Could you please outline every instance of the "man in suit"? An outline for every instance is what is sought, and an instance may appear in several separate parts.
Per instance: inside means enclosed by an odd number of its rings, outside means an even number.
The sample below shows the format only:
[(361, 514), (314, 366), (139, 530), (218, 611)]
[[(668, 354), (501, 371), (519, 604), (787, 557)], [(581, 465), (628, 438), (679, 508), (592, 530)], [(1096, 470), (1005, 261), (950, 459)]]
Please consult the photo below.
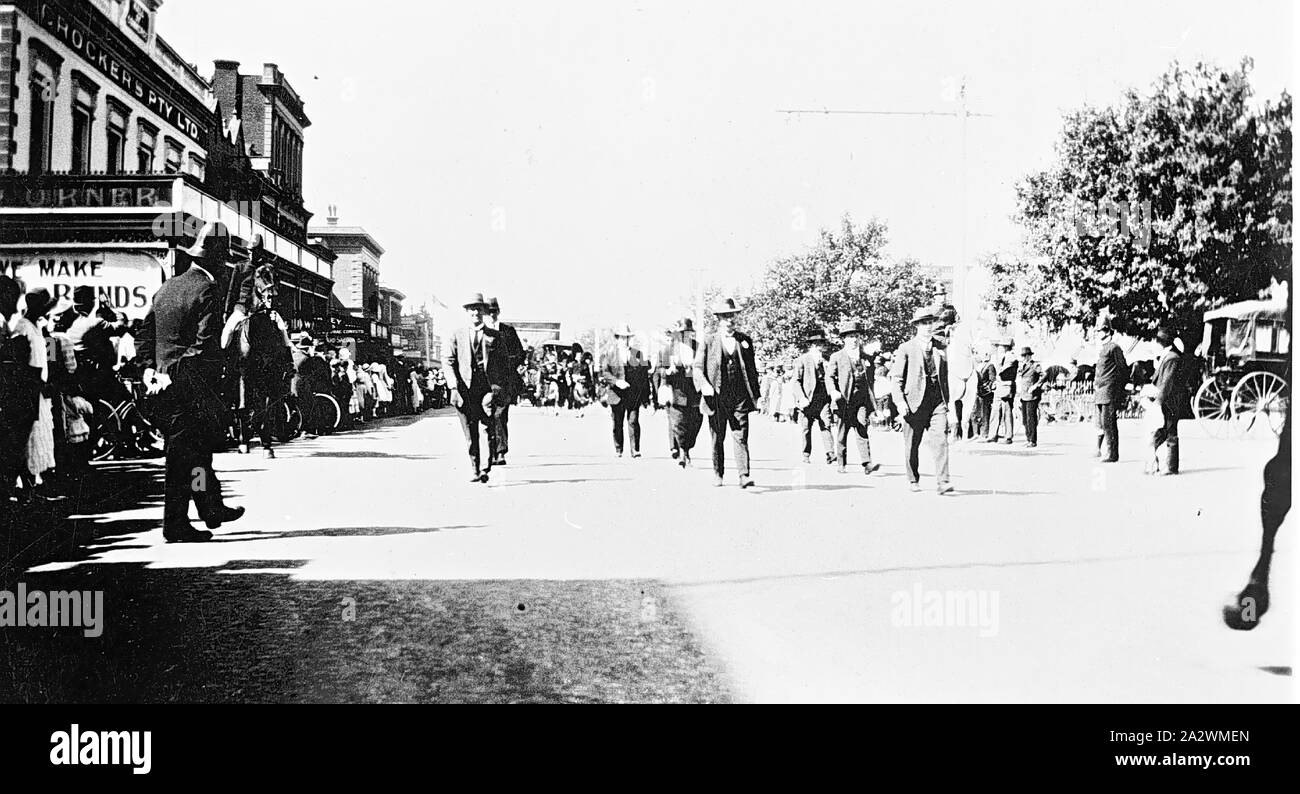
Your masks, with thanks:
[(839, 333), (844, 341), (843, 349), (831, 357), (826, 373), (826, 389), (839, 420), (835, 436), (838, 472), (847, 473), (847, 443), (851, 433), (855, 437), (864, 474), (869, 475), (881, 467), (873, 463), (869, 438), (869, 419), (875, 408), (875, 367), (872, 358), (861, 346), (865, 327), (861, 321), (847, 321), (840, 326)]
[[(451, 391), (451, 404), (457, 408), (466, 439), (473, 472), (471, 482), (488, 483), (493, 461), (497, 459), (496, 414), (507, 393), (509, 380), (509, 358), (499, 334), (485, 324), (484, 319), (488, 306), (481, 293), (474, 293), (463, 305), (470, 323), (454, 332), (446, 365), (446, 375)], [(482, 467), (480, 428), (485, 428), (488, 440), (488, 466)]]
[(716, 486), (722, 486), (725, 469), (724, 444), (729, 427), (732, 436), (742, 490), (754, 486), (750, 473), (750, 457), (748, 443), (750, 414), (759, 409), (760, 388), (753, 339), (736, 329), (735, 319), (740, 310), (733, 298), (728, 298), (715, 305), (713, 310), (718, 319), (718, 330), (699, 345), (694, 365), (695, 383), (701, 394), (701, 413), (708, 417), (713, 443), (713, 464)]
[(939, 494), (944, 495), (954, 490), (950, 484), (947, 416), (948, 392), (948, 374), (942, 323), (938, 309), (923, 308), (916, 311), (912, 320), (915, 330), (914, 337), (900, 346), (895, 355), (893, 371), (896, 389), (902, 400), (904, 444), (906, 456), (905, 467), (912, 490), (919, 493), (919, 449), (925, 433), (929, 431), (934, 449)]
[(1191, 397), (1187, 376), (1186, 361), (1178, 348), (1181, 342), (1170, 329), (1160, 328), (1155, 339), (1164, 351), (1153, 382), (1158, 392), (1157, 402), (1160, 406), (1164, 424), (1154, 435), (1153, 444), (1157, 451), (1162, 444), (1167, 446), (1167, 464), (1158, 472), (1163, 475), (1178, 475), (1180, 464), (1178, 422), (1186, 418), (1192, 418)]
[(806, 340), (807, 351), (797, 360), (796, 384), (800, 423), (803, 439), (802, 453), (804, 462), (809, 464), (813, 445), (812, 435), (814, 424), (820, 433), (827, 463), (834, 464), (836, 457), (834, 443), (830, 428), (831, 420), (831, 401), (826, 389), (826, 361), (825, 350), (827, 340), (824, 334), (819, 331), (810, 334)]
[(486, 325), (498, 333), (505, 352), (505, 357), (509, 372), (509, 376), (504, 397), (497, 413), (497, 457), (491, 462), (495, 466), (507, 465), (506, 456), (509, 451), (509, 410), (523, 390), (523, 384), (518, 371), (519, 366), (523, 363), (524, 349), (517, 331), (512, 325), (500, 322), (501, 308), (497, 297), (493, 297), (488, 300), (488, 309), (485, 321)]
[(650, 400), (650, 365), (641, 351), (631, 346), (632, 329), (625, 323), (614, 330), (615, 348), (602, 356), (600, 378), (606, 389), (604, 402), (610, 406), (613, 422), (613, 437), (617, 456), (622, 458), (624, 451), (624, 425), (626, 421), (631, 442), (631, 458), (640, 458), (641, 429), (639, 419), (641, 407)]
[(696, 443), (703, 421), (699, 408), (700, 396), (694, 381), (694, 363), (698, 351), (693, 322), (690, 318), (683, 318), (674, 325), (671, 343), (660, 352), (656, 371), (657, 391), (661, 393), (659, 400), (667, 412), (670, 448), (680, 467), (685, 469), (691, 466), (691, 453)]
[(991, 437), (991, 427), (992, 411), (997, 373), (990, 354), (986, 352), (982, 356), (982, 360), (977, 364), (976, 373), (976, 401), (972, 416), (971, 439), (977, 436), (986, 441)]
[(200, 516), (210, 531), (243, 516), (244, 509), (227, 507), (222, 500), (221, 485), (212, 466), (213, 451), (224, 438), (224, 406), (219, 390), (222, 362), (218, 339), (222, 329), (220, 290), (214, 272), (230, 261), (230, 234), (221, 223), (206, 223), (190, 255), (195, 259), (187, 271), (164, 282), (156, 294), (136, 344), (144, 370), (143, 380), (150, 395), (157, 395), (157, 411), (165, 436), (165, 497), (163, 533), (168, 543), (207, 542), (213, 533), (193, 528), (187, 515), (192, 498)]
[(1125, 399), (1129, 368), (1123, 352), (1114, 341), (1114, 333), (1109, 318), (1101, 318), (1097, 327), (1100, 342), (1099, 359), (1095, 368), (1094, 381), (1098, 442), (1097, 455), (1105, 464), (1119, 461), (1119, 445), (1117, 417)]
[(1018, 364), (1016, 386), (1016, 396), (1020, 406), (1027, 447), (1034, 449), (1037, 445), (1037, 434), (1039, 419), (1039, 411), (1045, 378), (1042, 366), (1034, 360), (1032, 348), (1024, 345), (1021, 350), (1021, 358)]

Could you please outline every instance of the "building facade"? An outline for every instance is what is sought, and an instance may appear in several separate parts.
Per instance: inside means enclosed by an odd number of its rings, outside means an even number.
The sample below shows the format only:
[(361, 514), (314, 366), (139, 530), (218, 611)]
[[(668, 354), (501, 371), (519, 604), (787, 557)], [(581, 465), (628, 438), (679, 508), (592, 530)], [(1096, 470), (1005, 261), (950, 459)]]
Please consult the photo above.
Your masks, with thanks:
[[(274, 213), (274, 224), (262, 223), (264, 196), (270, 193), (278, 206), (283, 190), (269, 170), (255, 168), (235, 114), (227, 114), (207, 81), (157, 34), (158, 0), (20, 0), (0, 4), (0, 272), (18, 277), (27, 288), (44, 286), (61, 298), (82, 284), (95, 287), (102, 301), (132, 317), (144, 316), (161, 281), (189, 266), (184, 253), (205, 221), (223, 221), (235, 236), (235, 252), (246, 251), (259, 236), (281, 276), (280, 309), (297, 328), (326, 324), (332, 290), (332, 252), (306, 242), (306, 215), (297, 228)], [(229, 271), (217, 275), (228, 289)]]
[(336, 258), (333, 264), (334, 283), (331, 304), (331, 322), (330, 342), (349, 348), (361, 363), (375, 361), (387, 362), (393, 353), (391, 326), (382, 319), (387, 308), (381, 294), (379, 279), (381, 258), (385, 252), (382, 246), (362, 227), (340, 225), (336, 207), (330, 206), (326, 225), (310, 226), (308, 233), (310, 238), (328, 248)]
[(426, 310), (422, 309), (417, 312), (401, 316), (400, 321), (394, 328), (394, 352), (409, 362), (420, 363), (431, 368), (442, 368), (442, 345), (441, 338), (434, 330), (434, 318)]

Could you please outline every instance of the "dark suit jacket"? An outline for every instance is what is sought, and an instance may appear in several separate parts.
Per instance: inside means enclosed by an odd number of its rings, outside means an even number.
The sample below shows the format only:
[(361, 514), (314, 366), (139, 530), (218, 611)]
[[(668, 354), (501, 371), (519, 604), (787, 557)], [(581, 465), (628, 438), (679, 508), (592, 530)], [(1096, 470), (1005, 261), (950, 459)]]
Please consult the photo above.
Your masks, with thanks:
[(504, 348), (510, 374), (508, 383), (512, 397), (523, 393), (524, 389), (522, 380), (518, 372), (518, 367), (523, 363), (524, 349), (520, 338), (515, 328), (511, 324), (501, 323), (497, 330)]
[[(864, 406), (870, 411), (874, 411), (875, 401), (874, 389), (875, 371), (874, 364), (870, 356), (861, 353), (852, 355), (846, 350), (842, 350), (833, 355), (826, 368), (825, 387), (829, 395), (832, 390), (838, 390), (841, 394), (845, 405), (852, 408)], [(866, 389), (859, 390), (854, 376), (855, 359), (859, 359), (865, 366)]]
[(1045, 383), (1045, 376), (1042, 366), (1034, 360), (1027, 366), (1021, 360), (1016, 377), (1016, 391), (1020, 402), (1034, 401), (1041, 399), (1043, 387)]
[(1128, 364), (1122, 351), (1112, 340), (1101, 347), (1094, 377), (1095, 403), (1099, 405), (1122, 402), (1130, 373)]
[(829, 400), (826, 394), (825, 377), (827, 362), (820, 354), (814, 354), (810, 351), (799, 357), (796, 381), (802, 391), (802, 395), (813, 404)]
[(1192, 419), (1191, 398), (1186, 369), (1186, 360), (1175, 350), (1170, 350), (1161, 360), (1153, 382), (1159, 393), (1158, 401), (1167, 414), (1179, 419)]
[[(895, 355), (893, 371), (894, 380), (904, 400), (906, 413), (910, 413), (919, 409), (924, 399), (926, 390), (925, 359), (927, 354), (925, 341), (914, 338), (901, 345)], [(937, 373), (936, 373), (944, 404), (949, 401), (948, 377), (948, 364), (946, 354), (942, 349)]]
[(184, 360), (188, 374), (196, 376), (206, 383), (215, 383), (220, 375), (222, 361), (219, 340), (222, 327), (220, 291), (217, 283), (195, 264), (184, 273), (164, 282), (155, 295), (137, 342), (137, 352), (144, 366), (175, 378)]
[[(709, 384), (717, 393), (721, 393), (723, 348), (722, 335), (715, 333), (706, 337), (698, 348), (694, 368), (694, 376), (697, 388), (703, 389), (703, 383)], [(749, 336), (738, 331), (733, 334), (740, 351), (740, 362), (744, 371), (746, 388), (754, 410), (758, 410), (761, 394), (753, 342)]]
[(678, 343), (674, 341), (671, 346), (661, 351), (656, 372), (656, 388), (666, 384), (673, 390), (673, 405), (681, 407), (696, 407), (699, 403), (699, 393), (694, 380), (694, 361), (699, 347), (698, 343), (692, 340), (689, 345), (692, 352), (691, 358), (676, 367), (671, 366), (671, 358), (675, 354)]
[[(460, 392), (463, 397), (468, 394), (472, 382), (474, 353), (473, 346), (473, 328), (463, 327), (453, 333), (447, 364), (449, 386)], [(482, 331), (484, 335), (487, 352), (486, 374), (489, 385), (506, 389), (511, 381), (509, 352), (499, 332), (483, 326)]]
[(634, 347), (630, 349), (627, 365), (620, 364), (618, 350), (613, 350), (601, 356), (600, 377), (602, 382), (610, 386), (618, 380), (625, 380), (629, 385), (627, 392), (619, 395), (624, 401), (629, 401), (634, 404), (641, 404), (649, 398), (650, 375), (650, 365), (642, 352)]

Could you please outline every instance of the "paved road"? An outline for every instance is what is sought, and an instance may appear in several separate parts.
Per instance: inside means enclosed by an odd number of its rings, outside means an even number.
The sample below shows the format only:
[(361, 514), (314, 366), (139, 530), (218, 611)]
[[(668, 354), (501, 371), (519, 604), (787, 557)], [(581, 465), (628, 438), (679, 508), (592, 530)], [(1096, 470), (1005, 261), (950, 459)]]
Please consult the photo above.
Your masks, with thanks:
[(901, 472), (901, 437), (878, 432), (873, 443), (883, 470), (869, 478), (798, 463), (796, 430), (760, 420), (754, 434), (756, 489), (714, 488), (702, 443), (695, 470), (683, 473), (667, 458), (663, 416), (646, 419), (645, 459), (613, 459), (605, 415), (557, 416), (520, 408), (513, 422), (514, 455), (486, 487), (468, 483), (458, 423), (444, 411), (358, 433), (293, 443), (274, 461), (224, 454), (217, 463), (233, 496), (250, 514), (207, 545), (166, 546), (152, 525), (158, 505), (87, 518), (99, 539), (84, 552), (25, 573), (29, 587), (103, 587), (109, 599), (107, 642), (68, 636), (42, 646), (36, 633), (4, 633), (0, 695), (18, 699), (300, 700), (1101, 701), (1294, 701), (1295, 589), (1287, 527), (1278, 558), (1274, 613), (1252, 634), (1229, 633), (1218, 621), (1220, 601), (1240, 586), (1258, 543), (1257, 505), (1261, 467), (1272, 451), (1267, 440), (1213, 441), (1187, 429), (1181, 478), (1144, 478), (1135, 422), (1125, 424), (1124, 461), (1100, 468), (1088, 454), (1091, 430), (1083, 426), (1045, 426), (1038, 450), (980, 444), (957, 446), (952, 463), (958, 494), (910, 493)]

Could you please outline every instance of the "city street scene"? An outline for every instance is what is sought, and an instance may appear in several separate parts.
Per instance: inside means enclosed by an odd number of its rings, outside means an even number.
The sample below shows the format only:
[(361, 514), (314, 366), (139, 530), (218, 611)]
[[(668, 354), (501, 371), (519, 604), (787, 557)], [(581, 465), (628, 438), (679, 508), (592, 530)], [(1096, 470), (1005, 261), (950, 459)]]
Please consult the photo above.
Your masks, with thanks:
[(0, 702), (17, 704), (398, 703), (1294, 703), (1298, 609), (1290, 499), (1293, 7), (1286, 0), (1092, 3), (507, 3), (492, 5), (162, 0), (0, 0), (0, 671)]

